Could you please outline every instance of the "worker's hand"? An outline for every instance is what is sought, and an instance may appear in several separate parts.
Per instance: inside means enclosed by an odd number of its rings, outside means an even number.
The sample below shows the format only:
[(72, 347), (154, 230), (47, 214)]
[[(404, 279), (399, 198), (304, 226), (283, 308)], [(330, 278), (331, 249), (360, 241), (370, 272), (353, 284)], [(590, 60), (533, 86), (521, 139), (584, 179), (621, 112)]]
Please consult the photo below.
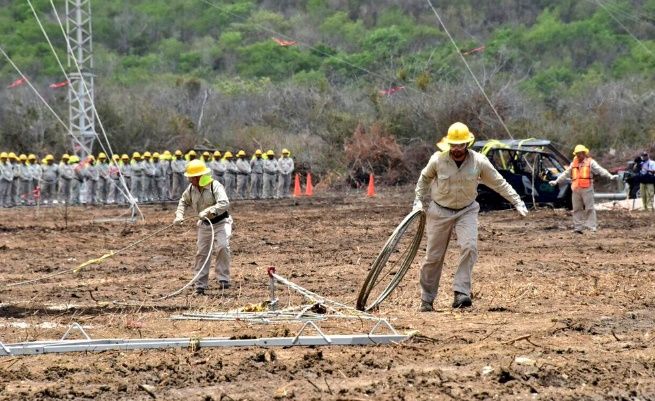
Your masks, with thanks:
[(416, 198), (413, 204), (413, 208), (412, 211), (421, 210), (423, 210), (423, 205), (421, 200), (417, 199)]
[(205, 209), (199, 213), (199, 217), (202, 219), (208, 218), (211, 213), (211, 208), (206, 208), (208, 209)]
[(177, 216), (176, 214), (176, 218), (175, 218), (173, 223), (177, 225), (181, 225), (183, 223), (184, 219), (182, 216)]
[(556, 180), (553, 180), (548, 182), (549, 184), (549, 185), (553, 186), (553, 187), (557, 185), (557, 184)]
[(524, 203), (522, 202), (516, 205), (515, 206), (515, 207), (517, 211), (522, 217), (526, 217), (528, 214), (528, 210)]
[(619, 176), (617, 175), (613, 175), (609, 178), (612, 180), (618, 180), (619, 178)]

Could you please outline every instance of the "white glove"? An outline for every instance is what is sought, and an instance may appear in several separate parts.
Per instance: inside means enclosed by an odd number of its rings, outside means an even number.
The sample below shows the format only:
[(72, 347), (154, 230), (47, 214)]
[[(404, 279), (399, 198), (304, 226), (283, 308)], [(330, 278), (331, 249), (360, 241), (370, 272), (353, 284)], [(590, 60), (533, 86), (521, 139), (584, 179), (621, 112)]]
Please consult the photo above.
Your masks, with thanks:
[(413, 209), (411, 210), (415, 211), (417, 210), (421, 210), (423, 209), (423, 205), (421, 200), (417, 199), (416, 198), (413, 204)]
[(177, 214), (174, 220), (173, 224), (180, 225), (183, 223), (184, 219), (182, 216), (179, 216)]
[(515, 207), (517, 211), (522, 217), (526, 217), (528, 214), (528, 210), (524, 203), (522, 201), (521, 203), (516, 205)]
[(619, 178), (619, 176), (617, 175), (612, 175), (610, 179), (613, 180), (618, 180)]
[(557, 185), (557, 184), (556, 180), (553, 180), (548, 182), (549, 184), (549, 185), (553, 186), (553, 187)]

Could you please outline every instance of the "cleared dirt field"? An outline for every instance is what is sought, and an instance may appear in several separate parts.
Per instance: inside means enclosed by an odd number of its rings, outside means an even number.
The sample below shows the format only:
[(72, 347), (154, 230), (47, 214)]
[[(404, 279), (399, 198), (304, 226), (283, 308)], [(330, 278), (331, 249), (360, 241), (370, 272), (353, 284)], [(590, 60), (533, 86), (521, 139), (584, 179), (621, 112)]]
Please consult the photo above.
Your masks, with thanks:
[[(258, 399), (412, 400), (417, 399), (655, 399), (655, 217), (644, 213), (599, 212), (600, 232), (580, 236), (571, 232), (567, 211), (543, 209), (521, 221), (513, 210), (480, 214), (480, 257), (474, 273), (473, 309), (453, 312), (451, 284), (458, 253), (456, 246), (449, 248), (436, 313), (418, 313), (419, 293), (417, 274), (424, 252), (422, 248), (401, 287), (379, 310), (400, 331), (419, 330), (420, 336), (400, 345), (368, 347), (299, 347), (284, 349), (253, 348), (79, 353), (0, 358), (0, 399), (148, 399), (223, 400)], [(232, 241), (234, 287), (224, 293), (212, 287), (207, 297), (192, 297), (190, 291), (163, 302), (155, 299), (181, 287), (192, 277), (191, 265), (195, 251), (195, 226), (190, 221), (97, 266), (30, 285), (10, 288), (3, 285), (65, 269), (125, 246), (172, 222), (173, 206), (144, 206), (145, 223), (95, 222), (125, 212), (117, 208), (27, 209), (0, 210), (0, 340), (5, 343), (60, 338), (71, 322), (81, 323), (93, 338), (248, 336), (262, 337), (296, 334), (299, 324), (251, 325), (242, 322), (170, 321), (170, 315), (189, 310), (226, 311), (268, 299), (266, 267), (276, 266), (279, 274), (304, 287), (353, 306), (366, 271), (391, 232), (411, 209), (412, 189), (384, 192), (372, 200), (359, 194), (294, 200), (233, 203), (235, 229)], [(363, 329), (356, 324), (325, 324), (326, 332), (350, 333)]]

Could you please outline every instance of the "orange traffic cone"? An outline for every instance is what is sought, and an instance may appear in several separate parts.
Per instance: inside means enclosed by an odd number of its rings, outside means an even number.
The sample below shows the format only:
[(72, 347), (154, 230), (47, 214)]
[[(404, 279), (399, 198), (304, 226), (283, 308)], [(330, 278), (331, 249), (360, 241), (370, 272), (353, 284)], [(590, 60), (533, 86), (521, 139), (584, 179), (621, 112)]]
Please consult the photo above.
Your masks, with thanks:
[(308, 172), (307, 175), (306, 188), (305, 195), (308, 196), (313, 196), (313, 192), (312, 177), (310, 172)]
[(375, 196), (375, 192), (374, 175), (371, 173), (369, 177), (369, 182), (368, 186), (367, 197), (373, 197)]
[(295, 197), (298, 197), (302, 195), (300, 184), (300, 177), (298, 173), (295, 175), (294, 190), (293, 196)]

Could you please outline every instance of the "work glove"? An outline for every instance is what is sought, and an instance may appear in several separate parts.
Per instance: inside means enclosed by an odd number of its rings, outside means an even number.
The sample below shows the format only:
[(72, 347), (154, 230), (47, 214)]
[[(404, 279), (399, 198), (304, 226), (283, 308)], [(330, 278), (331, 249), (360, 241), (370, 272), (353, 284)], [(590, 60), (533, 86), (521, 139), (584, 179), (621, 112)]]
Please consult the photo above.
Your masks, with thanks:
[(423, 205), (421, 200), (419, 199), (415, 199), (414, 204), (413, 202), (413, 207), (412, 211), (421, 210), (423, 209)]
[(618, 180), (619, 178), (619, 176), (617, 175), (613, 175), (609, 178), (612, 180)]
[(553, 187), (557, 185), (557, 184), (556, 180), (553, 180), (548, 182), (549, 184), (549, 185), (553, 186)]
[(528, 214), (528, 210), (524, 203), (522, 202), (518, 203), (520, 204), (515, 205), (515, 207), (517, 211), (522, 217), (526, 217)]
[(184, 220), (183, 216), (176, 215), (176, 216), (173, 223), (177, 225), (181, 225), (182, 224)]
[(199, 213), (199, 217), (202, 219), (208, 218), (212, 213), (211, 208), (207, 208), (205, 209)]

